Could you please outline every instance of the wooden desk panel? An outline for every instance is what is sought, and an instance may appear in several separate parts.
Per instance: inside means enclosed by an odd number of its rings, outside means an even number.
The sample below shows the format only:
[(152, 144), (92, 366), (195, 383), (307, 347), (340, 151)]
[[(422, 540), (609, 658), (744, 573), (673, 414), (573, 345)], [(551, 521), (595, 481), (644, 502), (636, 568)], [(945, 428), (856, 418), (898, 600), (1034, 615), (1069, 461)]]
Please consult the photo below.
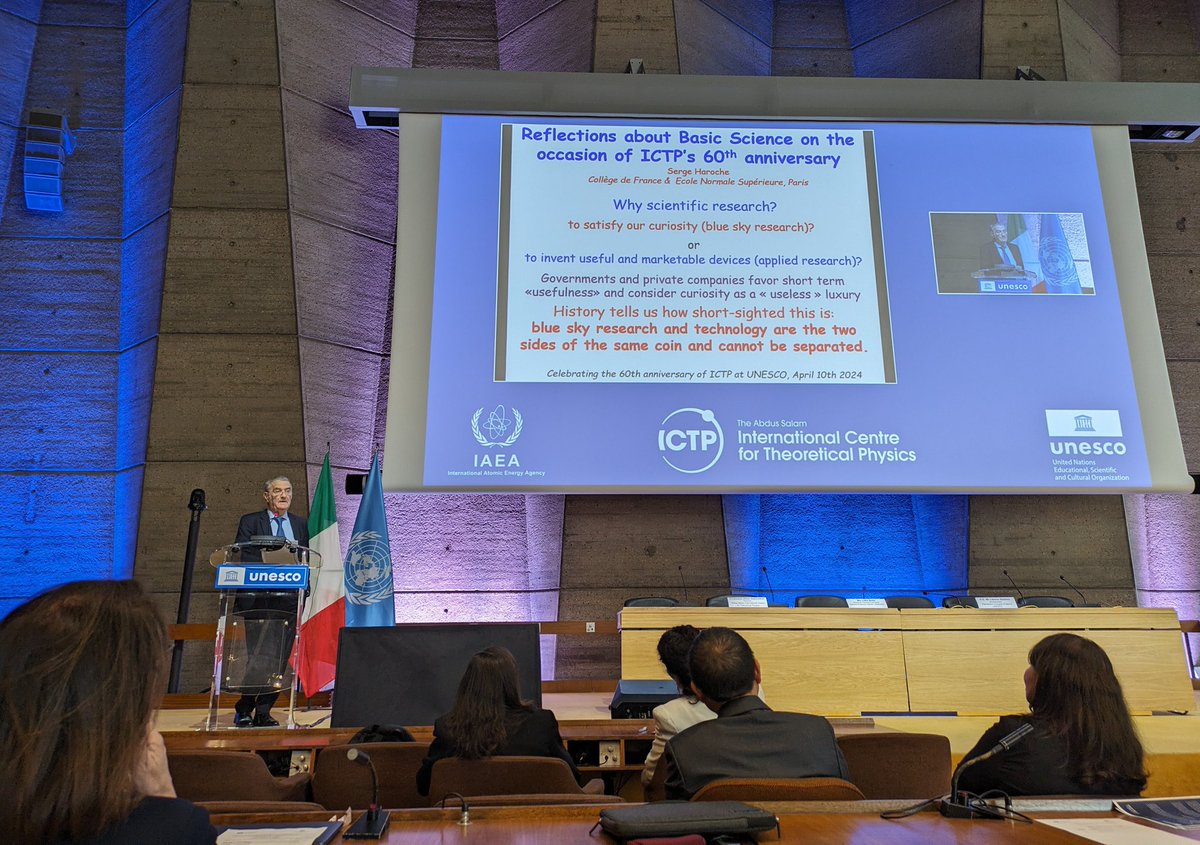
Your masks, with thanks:
[(618, 613), (618, 629), (623, 633), (632, 630), (656, 630), (660, 632), (675, 625), (690, 624), (700, 627), (725, 626), (741, 631), (753, 629), (796, 629), (811, 630), (820, 629), (843, 630), (869, 629), (898, 630), (901, 626), (901, 611), (894, 609), (803, 608), (744, 608), (698, 607), (648, 608), (626, 607)]
[(1169, 710), (1190, 711), (1194, 701), (1175, 611), (1168, 610), (1122, 608), (1100, 609), (1024, 609), (1018, 610), (980, 610), (943, 612), (923, 610), (902, 612), (910, 707), (917, 712), (956, 712), (961, 715), (994, 715), (1027, 711), (1022, 679), (1029, 649), (1042, 638), (1057, 631), (1077, 633), (1098, 643), (1110, 657), (1132, 712), (1139, 714)]
[(625, 608), (621, 614), (623, 679), (667, 679), (656, 652), (657, 642), (665, 628), (684, 623), (704, 627), (719, 625), (736, 628), (745, 636), (760, 663), (767, 700), (774, 709), (830, 715), (858, 715), (864, 712), (908, 711), (908, 696), (904, 673), (903, 639), (899, 629), (900, 613), (894, 610), (852, 610), (749, 608)]
[(1180, 633), (1180, 624), (1175, 611), (1170, 609), (1127, 608), (1028, 608), (991, 610), (970, 608), (908, 609), (900, 611), (900, 627), (904, 630), (1036, 630), (1048, 633), (1059, 631), (1084, 632), (1090, 630), (1168, 630)]
[[(780, 836), (765, 834), (761, 840), (791, 845), (971, 845), (1084, 845), (1089, 841), (1044, 825), (946, 819), (933, 812), (895, 821), (881, 820), (875, 812), (843, 813), (780, 812)], [(617, 841), (602, 832), (590, 833), (599, 816), (599, 807), (528, 807), (522, 808), (481, 807), (472, 809), (470, 827), (457, 826), (458, 812), (434, 810), (397, 811), (392, 814), (391, 824), (379, 842), (383, 845), (607, 845)], [(330, 814), (295, 814), (215, 816), (217, 825), (326, 820)]]

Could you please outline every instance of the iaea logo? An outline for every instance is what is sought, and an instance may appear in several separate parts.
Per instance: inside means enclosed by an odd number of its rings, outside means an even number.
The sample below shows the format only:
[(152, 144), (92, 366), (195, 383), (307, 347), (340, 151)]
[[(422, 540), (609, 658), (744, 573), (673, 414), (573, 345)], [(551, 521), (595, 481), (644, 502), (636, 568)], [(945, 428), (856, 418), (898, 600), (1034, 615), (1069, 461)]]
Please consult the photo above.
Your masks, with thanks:
[(723, 451), (723, 432), (712, 411), (695, 408), (683, 408), (670, 413), (663, 419), (658, 436), (658, 443), (662, 458), (667, 465), (680, 472), (691, 474), (704, 472), (716, 464)]
[(475, 412), (471, 421), (471, 427), (475, 438), (479, 444), (490, 447), (499, 446), (512, 446), (521, 434), (523, 426), (523, 417), (516, 408), (511, 408), (511, 418), (503, 405), (498, 405), (481, 421), (484, 411), (482, 407)]

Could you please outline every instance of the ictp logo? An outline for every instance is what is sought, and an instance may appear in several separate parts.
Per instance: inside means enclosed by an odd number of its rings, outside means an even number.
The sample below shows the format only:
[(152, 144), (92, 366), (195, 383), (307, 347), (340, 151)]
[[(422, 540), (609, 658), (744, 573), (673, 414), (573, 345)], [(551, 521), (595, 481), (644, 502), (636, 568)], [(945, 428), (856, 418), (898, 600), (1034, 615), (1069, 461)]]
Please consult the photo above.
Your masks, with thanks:
[(672, 412), (663, 419), (658, 436), (658, 445), (664, 461), (670, 467), (680, 472), (691, 474), (703, 472), (711, 468), (721, 457), (724, 441), (723, 432), (712, 411), (695, 408), (683, 408)]

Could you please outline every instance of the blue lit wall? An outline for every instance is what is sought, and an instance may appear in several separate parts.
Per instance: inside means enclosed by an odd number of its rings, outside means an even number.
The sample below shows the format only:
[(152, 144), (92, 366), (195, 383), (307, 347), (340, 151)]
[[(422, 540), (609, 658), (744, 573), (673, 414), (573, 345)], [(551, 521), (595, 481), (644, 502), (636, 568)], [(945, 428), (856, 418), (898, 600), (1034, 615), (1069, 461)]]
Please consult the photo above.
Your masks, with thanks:
[[(0, 411), (0, 616), (30, 595), (61, 582), (85, 577), (127, 577), (132, 573), (154, 366), (188, 6), (186, 0), (83, 4), (60, 0), (0, 0), (0, 161), (8, 178), (0, 202), (0, 378), (6, 386)], [(65, 212), (29, 212), (24, 206), (22, 175), (23, 122), (32, 106), (64, 112), (78, 142), (64, 173)]]
[(774, 494), (724, 496), (724, 506), (732, 592), (769, 596), (773, 603), (792, 605), (797, 595), (815, 594), (873, 598), (894, 595), (927, 595), (939, 605), (942, 596), (966, 591), (968, 550), (967, 496), (899, 495)]

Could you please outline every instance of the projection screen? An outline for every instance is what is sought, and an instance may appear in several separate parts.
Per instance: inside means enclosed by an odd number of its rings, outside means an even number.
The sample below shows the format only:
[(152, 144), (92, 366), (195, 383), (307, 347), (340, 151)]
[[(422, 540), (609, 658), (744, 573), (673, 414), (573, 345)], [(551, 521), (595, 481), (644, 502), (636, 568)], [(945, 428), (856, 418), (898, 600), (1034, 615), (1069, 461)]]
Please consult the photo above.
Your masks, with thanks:
[(1125, 126), (927, 121), (508, 114), (403, 113), (399, 123), (398, 250), (385, 468), (387, 490), (615, 492), (720, 491), (1097, 492), (1190, 490), (1159, 334)]

